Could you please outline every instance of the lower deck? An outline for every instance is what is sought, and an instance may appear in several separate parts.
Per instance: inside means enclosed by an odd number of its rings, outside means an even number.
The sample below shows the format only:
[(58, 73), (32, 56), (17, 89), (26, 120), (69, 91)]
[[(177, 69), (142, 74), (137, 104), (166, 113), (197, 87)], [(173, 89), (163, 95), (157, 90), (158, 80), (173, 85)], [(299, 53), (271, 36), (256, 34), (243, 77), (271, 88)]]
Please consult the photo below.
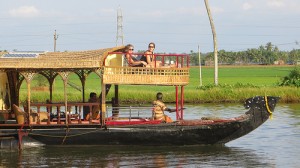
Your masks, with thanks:
[[(76, 127), (95, 127), (122, 125), (149, 124), (157, 124), (161, 123), (161, 121), (153, 119), (152, 112), (153, 107), (149, 106), (137, 106), (135, 107), (131, 106), (127, 106), (111, 107), (107, 106), (107, 111), (108, 112), (104, 113), (97, 111), (98, 114), (96, 118), (91, 117), (88, 119), (84, 117), (84, 111), (85, 107), (89, 107), (89, 109), (92, 109), (99, 106), (99, 103), (69, 103), (65, 109), (65, 104), (61, 103), (31, 103), (30, 114), (29, 116), (25, 109), (25, 108), (21, 106), (19, 107), (15, 105), (12, 112), (6, 111), (1, 112), (0, 122), (1, 128), (12, 128), (19, 129), (22, 127)], [(88, 115), (93, 116), (94, 110), (90, 110)], [(67, 113), (63, 112), (67, 109)]]

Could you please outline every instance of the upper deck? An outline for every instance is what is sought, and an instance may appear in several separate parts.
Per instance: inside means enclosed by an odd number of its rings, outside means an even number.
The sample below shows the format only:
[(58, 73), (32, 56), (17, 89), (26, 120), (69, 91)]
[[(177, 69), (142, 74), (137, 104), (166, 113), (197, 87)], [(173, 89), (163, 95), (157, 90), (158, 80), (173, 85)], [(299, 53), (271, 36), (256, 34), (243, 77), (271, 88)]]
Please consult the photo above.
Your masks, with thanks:
[(131, 85), (129, 84), (150, 85), (168, 85), (172, 86), (177, 85), (187, 85), (189, 82), (189, 69), (187, 68), (154, 68), (134, 67), (104, 67), (103, 70), (103, 82), (106, 84), (126, 84)]
[[(131, 67), (126, 64), (123, 51), (124, 47), (119, 47), (87, 51), (69, 52), (48, 52), (35, 54), (35, 57), (23, 57), (25, 54), (14, 54), (14, 57), (6, 57), (7, 53), (2, 53), (0, 56), (0, 72), (15, 72), (19, 73), (26, 78), (24, 75), (30, 76), (37, 73), (42, 74), (51, 80), (52, 76), (47, 74), (54, 74), (53, 77), (56, 78), (55, 74), (64, 73), (66, 74), (75, 73), (82, 79), (91, 72), (94, 72), (102, 78), (104, 84), (120, 84), (159, 85), (165, 85), (169, 86), (178, 85), (187, 85), (189, 82), (189, 56), (186, 54), (155, 54), (155, 61), (160, 61), (162, 65), (153, 67)], [(88, 72), (88, 74), (84, 74), (84, 71)], [(142, 53), (134, 53), (141, 55)]]
[(152, 67), (132, 67), (128, 66), (124, 57), (123, 53), (114, 52), (116, 53), (109, 53), (105, 60), (102, 73), (103, 83), (108, 84), (126, 84), (131, 85), (129, 84), (146, 85), (165, 85), (169, 86), (180, 85), (187, 85), (189, 82), (189, 59), (188, 55), (184, 54), (155, 54), (155, 58), (156, 58), (162, 63), (158, 66)]

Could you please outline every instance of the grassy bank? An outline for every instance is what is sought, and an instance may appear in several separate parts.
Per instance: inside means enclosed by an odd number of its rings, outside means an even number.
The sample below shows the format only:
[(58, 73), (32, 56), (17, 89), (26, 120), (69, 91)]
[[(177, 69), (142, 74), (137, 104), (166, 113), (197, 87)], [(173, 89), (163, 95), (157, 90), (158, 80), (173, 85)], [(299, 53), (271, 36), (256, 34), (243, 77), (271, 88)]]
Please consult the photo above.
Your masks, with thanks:
[[(207, 103), (230, 102), (241, 102), (247, 98), (258, 95), (266, 95), (281, 96), (281, 102), (288, 102), (295, 103), (300, 102), (300, 95), (299, 88), (293, 87), (278, 87), (276, 84), (294, 68), (294, 66), (238, 66), (234, 67), (219, 67), (219, 87), (214, 86), (214, 67), (206, 67), (202, 68), (202, 82), (203, 86), (200, 87), (199, 74), (199, 67), (192, 67), (190, 71), (190, 84), (184, 88), (185, 98), (185, 102), (190, 103)], [(120, 100), (124, 103), (151, 103), (155, 97), (156, 92), (164, 92), (164, 100), (167, 102), (175, 102), (175, 87), (157, 86), (133, 86), (124, 85), (119, 86)], [(86, 100), (88, 97), (89, 92), (93, 91), (100, 95), (100, 79), (96, 74), (92, 74), (87, 78), (86, 91)], [(53, 95), (54, 101), (63, 101), (63, 83), (58, 77), (55, 82)], [(49, 91), (34, 91), (31, 98), (33, 101), (44, 102), (49, 98)], [(68, 87), (68, 101), (81, 101), (82, 97), (81, 92), (69, 86)], [(21, 101), (25, 101), (27, 92), (25, 81), (21, 88)], [(75, 75), (70, 77), (70, 81), (80, 87), (80, 81)], [(113, 96), (112, 92), (109, 92), (107, 100), (110, 100)], [(35, 88), (38, 82), (33, 82), (33, 88)]]

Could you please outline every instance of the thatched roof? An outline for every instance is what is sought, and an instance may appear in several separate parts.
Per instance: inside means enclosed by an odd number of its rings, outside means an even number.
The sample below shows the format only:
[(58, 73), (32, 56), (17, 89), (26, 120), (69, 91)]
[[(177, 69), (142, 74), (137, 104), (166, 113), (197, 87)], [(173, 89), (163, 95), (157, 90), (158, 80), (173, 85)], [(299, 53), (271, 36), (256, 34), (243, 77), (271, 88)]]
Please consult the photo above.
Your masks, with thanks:
[(107, 48), (103, 49), (84, 51), (66, 52), (48, 52), (37, 54), (37, 57), (25, 58), (8, 58), (2, 57), (8, 53), (4, 52), (0, 52), (0, 70), (9, 69), (64, 69), (95, 68), (99, 68), (103, 66), (103, 62), (109, 52), (113, 52), (122, 51), (124, 48), (124, 46), (118, 46), (120, 47)]

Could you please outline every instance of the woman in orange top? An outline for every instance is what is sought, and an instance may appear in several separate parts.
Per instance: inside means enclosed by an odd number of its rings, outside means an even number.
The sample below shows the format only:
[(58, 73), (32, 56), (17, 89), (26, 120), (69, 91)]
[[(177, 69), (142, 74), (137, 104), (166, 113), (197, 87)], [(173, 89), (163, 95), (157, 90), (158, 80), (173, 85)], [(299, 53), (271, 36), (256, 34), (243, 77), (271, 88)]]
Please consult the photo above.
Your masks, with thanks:
[(147, 63), (145, 61), (139, 60), (137, 56), (133, 54), (134, 48), (135, 47), (131, 44), (129, 44), (125, 46), (125, 52), (126, 52), (125, 56), (127, 60), (129, 66), (136, 67), (142, 67), (147, 65)]

